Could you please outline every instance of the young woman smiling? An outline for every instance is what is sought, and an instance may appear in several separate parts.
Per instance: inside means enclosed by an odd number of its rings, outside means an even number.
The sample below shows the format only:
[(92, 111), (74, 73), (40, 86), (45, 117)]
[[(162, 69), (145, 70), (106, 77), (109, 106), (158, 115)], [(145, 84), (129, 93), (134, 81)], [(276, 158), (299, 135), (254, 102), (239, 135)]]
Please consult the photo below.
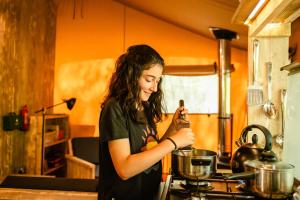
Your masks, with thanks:
[(194, 143), (194, 134), (190, 128), (183, 128), (176, 130), (177, 124), (177, 119), (180, 113), (187, 114), (187, 110), (183, 108), (178, 108), (173, 117), (172, 122), (164, 135), (160, 140), (158, 137), (156, 123), (162, 121), (162, 114), (163, 110), (162, 101), (163, 96), (161, 88), (161, 84), (164, 65), (164, 60), (154, 49), (147, 45), (136, 45), (128, 48), (127, 52), (120, 56), (116, 62), (116, 68), (111, 78), (108, 93), (101, 106), (101, 111), (99, 123), (100, 141), (100, 154), (99, 199), (105, 199), (138, 200), (153, 199), (161, 180), (162, 169), (161, 164), (161, 159), (166, 155), (175, 149), (187, 146)]

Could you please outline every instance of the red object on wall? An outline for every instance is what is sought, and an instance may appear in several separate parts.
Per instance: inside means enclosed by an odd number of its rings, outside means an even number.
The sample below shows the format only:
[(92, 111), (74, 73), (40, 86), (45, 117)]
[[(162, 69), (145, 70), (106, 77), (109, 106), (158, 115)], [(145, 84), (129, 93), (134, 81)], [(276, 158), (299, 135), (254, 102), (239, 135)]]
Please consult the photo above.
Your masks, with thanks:
[(20, 112), (21, 120), (20, 130), (25, 131), (27, 131), (29, 128), (29, 109), (27, 105), (24, 105), (21, 110)]

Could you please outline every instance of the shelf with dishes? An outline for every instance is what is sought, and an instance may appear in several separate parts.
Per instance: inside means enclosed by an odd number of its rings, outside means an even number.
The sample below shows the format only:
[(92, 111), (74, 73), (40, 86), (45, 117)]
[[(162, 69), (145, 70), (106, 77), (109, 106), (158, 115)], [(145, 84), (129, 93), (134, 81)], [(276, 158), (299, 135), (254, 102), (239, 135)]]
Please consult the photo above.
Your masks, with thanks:
[(65, 136), (65, 132), (64, 129), (59, 129), (59, 126), (57, 125), (56, 124), (55, 129), (50, 129), (48, 128), (44, 136), (44, 148), (59, 144), (67, 141), (68, 138)]
[(43, 141), (44, 141), (42, 149), (42, 169), (43, 169), (41, 173), (45, 175), (54, 175), (60, 177), (65, 176), (66, 170), (66, 164), (65, 155), (67, 151), (68, 144), (67, 143), (69, 136), (69, 119), (68, 115), (64, 114), (46, 114), (44, 117), (44, 128), (42, 132), (44, 135)]

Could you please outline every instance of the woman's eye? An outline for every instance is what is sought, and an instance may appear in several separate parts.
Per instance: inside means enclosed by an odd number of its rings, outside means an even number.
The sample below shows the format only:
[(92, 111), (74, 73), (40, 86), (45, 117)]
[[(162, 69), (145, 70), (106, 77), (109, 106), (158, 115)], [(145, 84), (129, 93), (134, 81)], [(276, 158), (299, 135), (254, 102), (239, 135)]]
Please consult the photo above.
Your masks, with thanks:
[(152, 82), (152, 80), (146, 79), (147, 82)]

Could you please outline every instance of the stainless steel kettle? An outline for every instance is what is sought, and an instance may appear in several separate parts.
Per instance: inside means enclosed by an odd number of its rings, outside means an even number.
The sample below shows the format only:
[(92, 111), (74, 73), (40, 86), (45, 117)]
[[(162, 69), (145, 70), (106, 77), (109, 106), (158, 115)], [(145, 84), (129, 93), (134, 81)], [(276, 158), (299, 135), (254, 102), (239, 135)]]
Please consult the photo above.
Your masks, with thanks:
[[(231, 168), (233, 173), (237, 173), (244, 172), (245, 170), (244, 162), (248, 160), (263, 159), (261, 158), (262, 156), (264, 160), (277, 160), (277, 159), (276, 155), (272, 152), (272, 136), (269, 130), (263, 126), (261, 125), (253, 124), (244, 128), (242, 132), (240, 137), (236, 143), (239, 147), (235, 152), (232, 157), (231, 164)], [(247, 137), (248, 132), (252, 130), (254, 128), (256, 128), (263, 132), (265, 137), (265, 145), (264, 147), (257, 144), (258, 138), (257, 134), (253, 134), (252, 139), (252, 143), (246, 143)]]

